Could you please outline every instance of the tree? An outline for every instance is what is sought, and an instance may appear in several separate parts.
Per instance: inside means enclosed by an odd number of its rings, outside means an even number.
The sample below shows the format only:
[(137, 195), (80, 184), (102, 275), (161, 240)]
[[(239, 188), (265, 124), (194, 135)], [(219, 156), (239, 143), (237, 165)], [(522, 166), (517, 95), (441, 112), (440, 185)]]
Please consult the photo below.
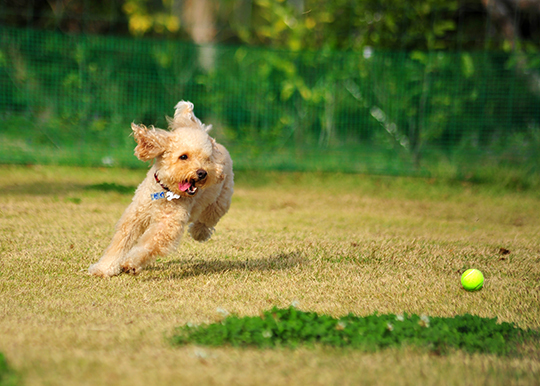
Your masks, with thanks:
[(540, 0), (518, 1), (520, 0), (482, 0), (482, 1), (491, 19), (496, 26), (502, 33), (507, 44), (503, 47), (514, 52), (514, 62), (516, 70), (522, 76), (528, 78), (531, 90), (540, 98), (540, 75), (538, 71), (532, 68), (527, 57), (523, 52), (532, 50), (538, 52), (540, 37)]

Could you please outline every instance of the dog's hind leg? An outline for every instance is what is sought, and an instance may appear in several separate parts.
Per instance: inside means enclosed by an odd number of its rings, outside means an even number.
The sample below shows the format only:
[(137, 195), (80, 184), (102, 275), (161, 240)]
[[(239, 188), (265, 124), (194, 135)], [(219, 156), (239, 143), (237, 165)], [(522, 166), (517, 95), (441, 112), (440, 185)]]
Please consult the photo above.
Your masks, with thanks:
[(187, 222), (187, 213), (183, 211), (176, 212), (172, 211), (153, 219), (148, 227), (130, 251), (126, 255), (120, 265), (123, 272), (135, 274), (139, 273), (143, 268), (150, 264), (159, 256), (165, 255), (175, 248), (179, 241), (184, 230), (184, 227)]
[(107, 248), (98, 262), (90, 266), (88, 273), (98, 276), (108, 277), (120, 274), (122, 270), (120, 265), (126, 253), (131, 249), (142, 232), (143, 228), (141, 223), (135, 221), (135, 208), (130, 205), (126, 210), (117, 224), (115, 232), (110, 244)]

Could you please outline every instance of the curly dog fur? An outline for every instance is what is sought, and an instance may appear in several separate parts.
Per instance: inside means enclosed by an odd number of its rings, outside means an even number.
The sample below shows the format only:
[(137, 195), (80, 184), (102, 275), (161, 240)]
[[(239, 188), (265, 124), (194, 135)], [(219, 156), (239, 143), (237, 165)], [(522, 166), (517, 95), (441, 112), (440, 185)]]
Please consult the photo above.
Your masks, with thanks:
[(185, 227), (189, 224), (189, 233), (196, 241), (206, 241), (211, 237), (214, 227), (230, 207), (234, 184), (233, 180), (232, 161), (227, 150), (207, 134), (211, 127), (204, 125), (193, 113), (193, 103), (182, 101), (176, 104), (174, 118), (168, 118), (170, 131), (133, 124), (132, 128), (136, 143), (135, 154), (141, 161), (153, 161), (153, 165), (136, 191), (132, 202), (125, 211), (117, 224), (115, 233), (110, 244), (99, 261), (89, 267), (89, 273), (103, 277), (110, 277), (124, 272), (136, 274), (161, 255), (166, 255), (176, 248), (184, 232)]

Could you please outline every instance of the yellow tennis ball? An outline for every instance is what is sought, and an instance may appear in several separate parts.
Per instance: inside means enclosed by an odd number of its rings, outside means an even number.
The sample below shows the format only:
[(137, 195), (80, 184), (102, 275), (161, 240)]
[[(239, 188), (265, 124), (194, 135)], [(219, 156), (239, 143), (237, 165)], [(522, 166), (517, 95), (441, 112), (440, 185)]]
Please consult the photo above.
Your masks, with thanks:
[(483, 275), (480, 270), (474, 269), (467, 269), (463, 274), (461, 278), (461, 283), (464, 289), (468, 291), (475, 291), (479, 290), (483, 287), (484, 279)]

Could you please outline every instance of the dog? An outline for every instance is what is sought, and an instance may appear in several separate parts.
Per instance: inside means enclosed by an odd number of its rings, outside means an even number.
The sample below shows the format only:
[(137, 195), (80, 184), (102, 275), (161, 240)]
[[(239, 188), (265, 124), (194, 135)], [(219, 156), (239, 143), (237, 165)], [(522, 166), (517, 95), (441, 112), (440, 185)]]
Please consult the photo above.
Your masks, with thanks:
[(194, 106), (191, 102), (181, 101), (175, 107), (174, 118), (167, 118), (170, 130), (165, 130), (132, 123), (133, 134), (136, 141), (135, 156), (143, 161), (152, 161), (152, 165), (145, 178), (138, 187), (131, 203), (118, 221), (112, 241), (98, 262), (90, 266), (89, 273), (100, 277), (110, 277), (123, 273), (137, 274), (159, 256), (164, 256), (176, 248), (187, 225), (191, 237), (198, 241), (207, 241), (211, 236), (217, 223), (229, 211), (234, 185), (234, 178), (231, 158), (225, 147), (217, 143), (208, 133), (212, 125), (204, 125), (193, 113)]

